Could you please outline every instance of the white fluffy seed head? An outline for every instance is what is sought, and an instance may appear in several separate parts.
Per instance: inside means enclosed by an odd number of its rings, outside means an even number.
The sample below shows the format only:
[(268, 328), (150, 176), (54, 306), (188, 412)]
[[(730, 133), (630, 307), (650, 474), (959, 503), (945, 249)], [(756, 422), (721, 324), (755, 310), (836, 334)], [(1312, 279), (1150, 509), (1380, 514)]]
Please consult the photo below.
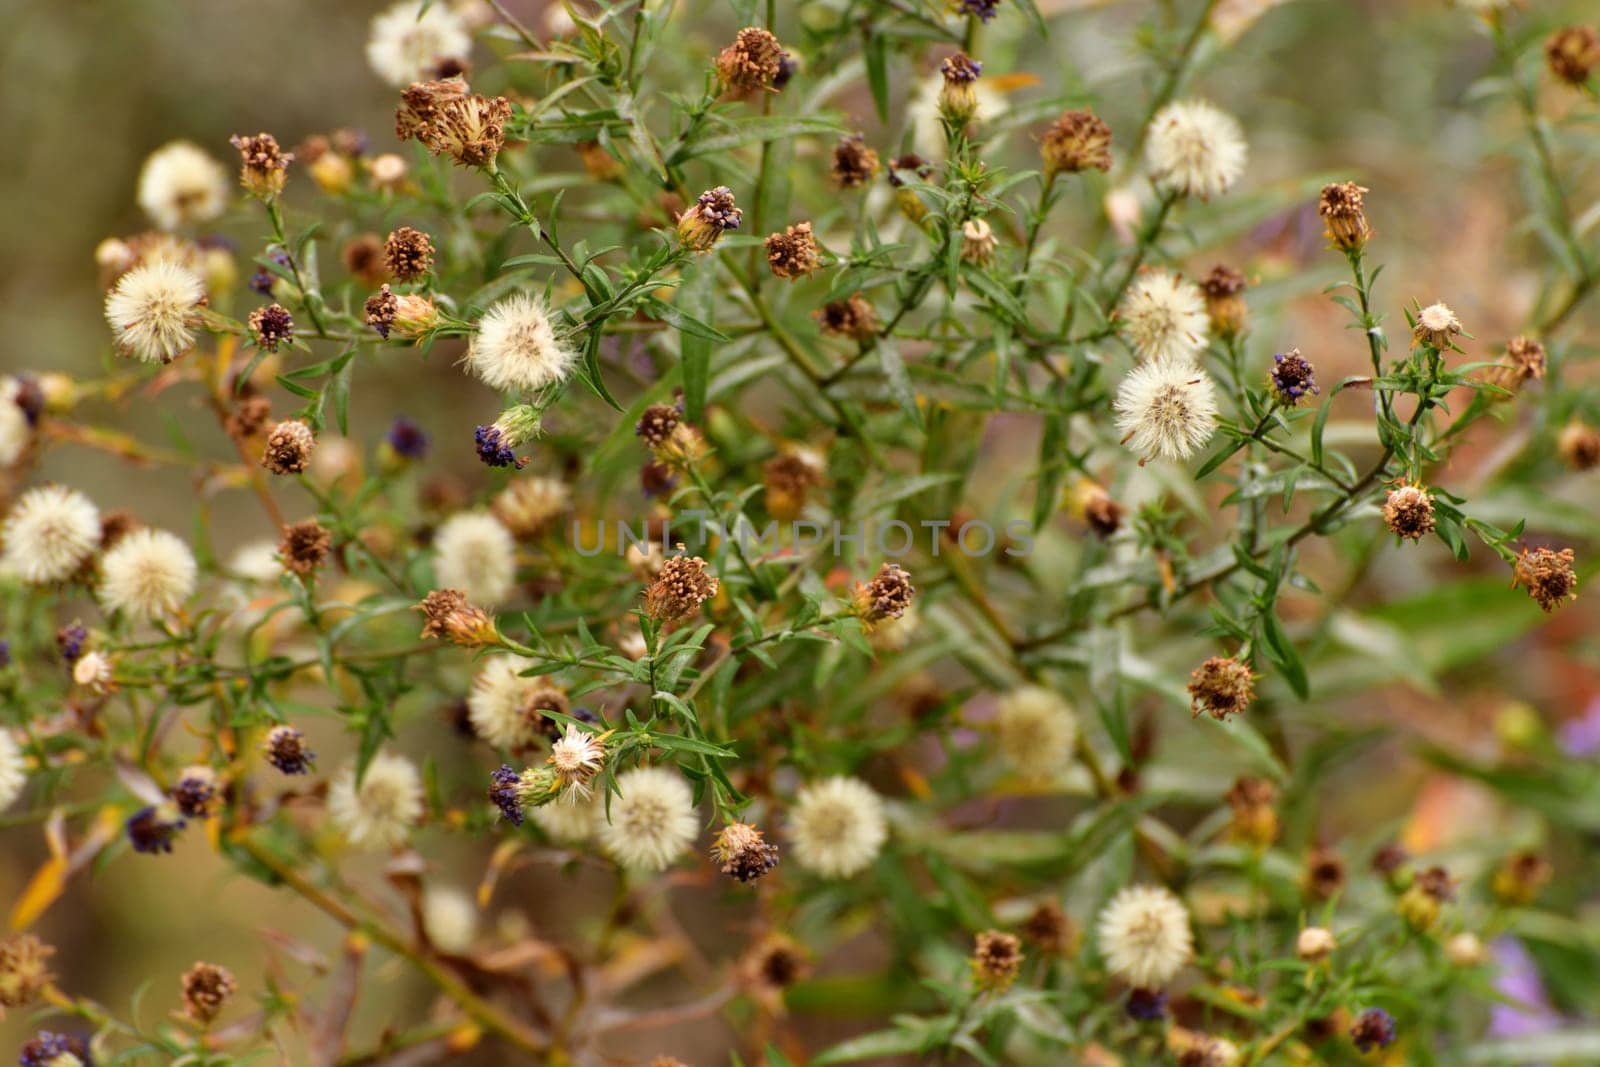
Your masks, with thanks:
[(1146, 153), (1152, 176), (1158, 184), (1169, 192), (1206, 199), (1226, 192), (1241, 177), (1247, 161), (1248, 150), (1240, 125), (1232, 116), (1204, 101), (1190, 100), (1169, 104), (1154, 116), (1149, 132)]
[(445, 951), (459, 954), (468, 951), (476, 937), (479, 914), (473, 896), (457, 887), (436, 886), (427, 888), (423, 895), (423, 911), (424, 927), (431, 941)]
[(854, 777), (837, 776), (807, 785), (798, 795), (789, 816), (788, 831), (796, 861), (803, 867), (825, 877), (836, 878), (850, 877), (869, 866), (880, 852), (887, 837), (887, 827), (882, 800), (869, 786)]
[(1214, 430), (1217, 408), (1214, 385), (1206, 373), (1192, 363), (1176, 360), (1154, 360), (1137, 365), (1122, 381), (1113, 404), (1117, 428), (1130, 448), (1141, 457), (1141, 463), (1153, 459), (1185, 460), (1209, 440)]
[(354, 765), (346, 766), (331, 784), (326, 808), (334, 823), (350, 843), (359, 848), (378, 850), (399, 847), (423, 815), (424, 799), (421, 777), (416, 767), (406, 758), (381, 751), (372, 760), (358, 786)]
[(460, 513), (446, 521), (438, 530), (434, 541), (437, 587), (461, 590), (472, 603), (486, 608), (498, 606), (508, 599), (515, 585), (515, 539), (503, 524), (486, 512)]
[(468, 350), (466, 361), (472, 372), (493, 389), (513, 391), (534, 391), (564, 380), (573, 368), (577, 356), (558, 340), (546, 306), (541, 299), (527, 294), (516, 294), (494, 305), (481, 318)]
[(1152, 269), (1141, 274), (1130, 287), (1119, 307), (1117, 317), (1123, 334), (1142, 359), (1192, 360), (1204, 350), (1209, 332), (1209, 319), (1203, 295), (1198, 286), (1169, 271)]
[(402, 0), (373, 17), (370, 24), (366, 52), (369, 64), (377, 75), (392, 87), (403, 88), (414, 82), (429, 80), (437, 76), (441, 64), (447, 60), (466, 62), (471, 52), (472, 38), (465, 22), (447, 3), (433, 2), (424, 13), (421, 0)]
[(1005, 693), (1000, 699), (994, 725), (999, 752), (1006, 763), (1021, 776), (1032, 781), (1045, 781), (1055, 777), (1070, 765), (1078, 732), (1077, 716), (1066, 700), (1052, 690), (1039, 686), (1023, 686)]
[(604, 824), (605, 797), (597, 795), (586, 798), (577, 798), (569, 803), (548, 803), (530, 809), (528, 815), (555, 843), (566, 845), (584, 844), (594, 839)]
[(138, 179), (137, 198), (141, 207), (158, 227), (167, 230), (209, 221), (218, 217), (226, 207), (230, 181), (228, 173), (222, 164), (191, 142), (177, 139), (156, 150), (145, 160)]
[(501, 655), (488, 658), (475, 676), (467, 698), (469, 720), (478, 736), (490, 744), (502, 749), (510, 749), (531, 744), (540, 736), (538, 714), (531, 712), (533, 699), (548, 684), (541, 677), (523, 677), (518, 673), (533, 665), (517, 657)]
[(30, 584), (45, 584), (62, 581), (74, 575), (92, 555), (100, 539), (100, 516), (93, 503), (80, 492), (61, 486), (46, 486), (29, 490), (19, 498), (0, 529), (5, 568)]
[(646, 872), (660, 871), (686, 852), (698, 836), (699, 828), (690, 787), (677, 771), (662, 767), (639, 767), (619, 775), (616, 780), (618, 793), (610, 798), (609, 819), (600, 829), (600, 841), (610, 856), (625, 868)]
[(189, 348), (195, 339), (191, 326), (193, 314), (205, 297), (204, 282), (193, 272), (165, 257), (145, 262), (122, 274), (106, 298), (105, 315), (113, 330), (118, 351), (148, 363), (167, 363)]
[(27, 766), (23, 752), (8, 730), (0, 729), (0, 811), (6, 810), (19, 797), (27, 782)]
[(1133, 985), (1144, 988), (1156, 988), (1170, 980), (1191, 958), (1193, 945), (1188, 912), (1181, 900), (1164, 887), (1141, 885), (1123, 888), (1106, 906), (1099, 917), (1097, 929), (1099, 949), (1110, 970)]
[(101, 603), (107, 610), (121, 612), (135, 621), (151, 621), (176, 613), (195, 591), (197, 565), (189, 546), (174, 534), (164, 530), (142, 529), (125, 535), (103, 555), (101, 563), (102, 578), (98, 592)]
[(14, 377), (0, 377), (0, 468), (10, 467), (20, 460), (31, 442), (34, 428), (22, 406), (17, 403), (21, 386)]

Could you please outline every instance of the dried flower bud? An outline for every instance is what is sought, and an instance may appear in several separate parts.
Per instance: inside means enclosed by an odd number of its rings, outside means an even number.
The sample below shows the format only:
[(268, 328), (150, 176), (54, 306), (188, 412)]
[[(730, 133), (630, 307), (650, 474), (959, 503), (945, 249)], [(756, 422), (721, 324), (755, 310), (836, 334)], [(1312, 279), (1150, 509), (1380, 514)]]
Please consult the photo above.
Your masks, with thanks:
[(1299, 932), (1296, 944), (1296, 955), (1304, 962), (1319, 962), (1333, 953), (1337, 947), (1337, 942), (1332, 932), (1324, 927), (1306, 927)]
[(724, 827), (718, 834), (711, 850), (711, 858), (718, 864), (720, 872), (742, 883), (748, 883), (758, 880), (776, 867), (779, 861), (779, 851), (776, 845), (766, 841), (761, 830), (752, 825), (740, 822), (733, 822)]
[(1269, 372), (1269, 379), (1279, 402), (1285, 406), (1292, 407), (1307, 394), (1319, 394), (1312, 364), (1301, 355), (1297, 347), (1286, 353), (1275, 353), (1273, 366)]
[(314, 518), (283, 527), (278, 552), (287, 570), (302, 577), (307, 576), (321, 566), (330, 551), (332, 542), (331, 533)]
[(396, 134), (401, 140), (416, 139), (434, 155), (449, 154), (457, 165), (484, 167), (492, 164), (505, 142), (504, 125), (512, 116), (511, 104), (503, 97), (490, 98), (469, 92), (465, 81), (457, 76), (436, 81), (414, 83), (402, 91), (402, 103), (396, 114)]
[(1396, 1032), (1394, 1020), (1387, 1012), (1379, 1008), (1371, 1008), (1362, 1012), (1351, 1027), (1351, 1037), (1358, 1050), (1364, 1053), (1376, 1048), (1386, 1048), (1396, 1040)]
[(1039, 903), (1022, 925), (1023, 937), (1044, 955), (1065, 958), (1076, 955), (1082, 936), (1075, 925), (1059, 904), (1052, 900), (1047, 900)]
[(164, 803), (145, 807), (135, 812), (125, 823), (125, 832), (131, 846), (137, 852), (148, 854), (171, 853), (176, 837), (187, 824), (174, 806)]
[(986, 266), (992, 261), (998, 242), (989, 223), (982, 219), (970, 219), (962, 224), (960, 254), (961, 260), (979, 267)]
[(529, 477), (513, 480), (491, 501), (491, 509), (497, 518), (517, 537), (526, 539), (539, 535), (571, 506), (571, 494), (567, 485), (559, 479), (547, 477)]
[(624, 172), (623, 164), (597, 141), (583, 141), (574, 146), (589, 177), (597, 181), (608, 182), (617, 180)]
[(1432, 498), (1425, 489), (1418, 485), (1403, 484), (1390, 491), (1382, 509), (1383, 518), (1389, 530), (1399, 537), (1416, 541), (1435, 529), (1436, 523)]
[(1574, 25), (1558, 29), (1545, 42), (1545, 53), (1548, 66), (1556, 78), (1573, 87), (1581, 87), (1586, 84), (1596, 67), (1600, 65), (1600, 33), (1588, 26)]
[(469, 603), (464, 593), (452, 589), (433, 590), (415, 607), (425, 615), (425, 624), (420, 636), (427, 638), (444, 638), (463, 648), (485, 647), (498, 644), (500, 639), (493, 619), (481, 609)]
[(237, 983), (233, 976), (225, 967), (197, 961), (182, 977), (182, 1001), (185, 1014), (203, 1025), (208, 1024), (214, 1020), (237, 989)]
[(720, 81), (735, 96), (744, 97), (757, 90), (771, 88), (782, 68), (783, 49), (777, 38), (768, 30), (757, 27), (747, 27), (738, 31), (734, 41), (723, 49), (716, 60), (716, 68)]
[(203, 818), (209, 815), (219, 792), (219, 782), (215, 771), (204, 765), (193, 765), (184, 769), (171, 791), (171, 797), (181, 814), (190, 818)]
[(1108, 172), (1112, 165), (1111, 149), (1112, 135), (1110, 127), (1090, 110), (1069, 110), (1062, 113), (1041, 138), (1040, 151), (1048, 174), (1075, 173), (1091, 169)]
[(1325, 222), (1326, 234), (1333, 246), (1348, 251), (1360, 250), (1374, 234), (1364, 211), (1364, 196), (1369, 190), (1352, 182), (1326, 184), (1321, 193), (1318, 205), (1318, 212)]
[(1442, 303), (1435, 303), (1419, 310), (1413, 332), (1416, 341), (1442, 352), (1452, 348), (1456, 337), (1463, 333), (1462, 325), (1449, 307)]
[(1376, 850), (1371, 860), (1371, 869), (1382, 878), (1392, 882), (1402, 873), (1410, 861), (1410, 855), (1404, 847), (1397, 842), (1390, 842)]
[(1570, 548), (1557, 551), (1542, 547), (1532, 550), (1525, 547), (1513, 565), (1513, 587), (1521, 585), (1546, 613), (1550, 612), (1566, 600), (1577, 598), (1577, 578), (1573, 568), (1574, 552)]
[(864, 629), (869, 630), (885, 621), (900, 618), (910, 606), (916, 591), (908, 572), (897, 564), (885, 562), (871, 581), (857, 585), (855, 595), (855, 609)]
[(388, 236), (384, 246), (384, 259), (387, 269), (394, 277), (403, 282), (413, 281), (426, 275), (432, 270), (434, 258), (434, 247), (428, 234), (408, 226), (402, 226), (391, 232)]
[(940, 116), (950, 126), (957, 129), (965, 127), (976, 114), (978, 103), (974, 86), (981, 73), (982, 64), (961, 51), (943, 59), (940, 68), (943, 81), (937, 104)]
[(655, 404), (647, 407), (636, 424), (635, 433), (653, 450), (659, 450), (670, 438), (673, 432), (681, 422), (681, 410), (673, 405)]
[(773, 233), (765, 239), (764, 246), (768, 262), (774, 276), (784, 279), (794, 279), (808, 275), (821, 267), (818, 248), (812, 232), (812, 225), (808, 220), (788, 227), (783, 233)]
[(488, 798), (498, 809), (503, 817), (514, 826), (521, 826), (524, 821), (524, 814), (519, 790), (520, 776), (516, 770), (508, 765), (503, 765), (491, 774), (491, 781), (488, 790)]
[(695, 203), (679, 217), (677, 225), (678, 236), (684, 247), (697, 252), (704, 252), (711, 249), (724, 232), (738, 228), (742, 220), (742, 212), (736, 205), (733, 193), (727, 186), (719, 186), (700, 194)]
[(1487, 950), (1478, 936), (1470, 932), (1461, 932), (1451, 937), (1445, 944), (1445, 952), (1447, 957), (1454, 966), (1465, 969), (1473, 968), (1482, 965), (1488, 958)]
[(874, 306), (857, 292), (845, 300), (830, 302), (816, 312), (819, 327), (824, 334), (849, 337), (861, 342), (875, 338), (879, 329), (879, 321)]
[(1417, 874), (1410, 885), (1400, 897), (1396, 904), (1397, 913), (1414, 931), (1425, 932), (1433, 927), (1439, 917), (1442, 905), (1454, 899), (1454, 884), (1447, 871), (1440, 867), (1431, 867)]
[(1313, 900), (1326, 901), (1333, 898), (1345, 885), (1345, 870), (1343, 862), (1335, 852), (1319, 845), (1308, 854), (1304, 874), (1304, 889)]
[(316, 443), (314, 433), (305, 422), (297, 420), (285, 420), (277, 424), (269, 434), (260, 464), (274, 474), (296, 474), (304, 472), (309, 465), (311, 455)]
[(270, 305), (258, 308), (251, 312), (248, 322), (257, 346), (270, 352), (276, 352), (279, 346), (290, 342), (293, 338), (294, 326), (293, 318), (287, 309), (275, 303)]
[(1507, 856), (1495, 872), (1491, 882), (1491, 891), (1500, 903), (1510, 906), (1526, 906), (1532, 903), (1542, 888), (1552, 880), (1554, 869), (1550, 862), (1535, 852), (1523, 850)]
[(767, 461), (763, 467), (763, 478), (765, 489), (765, 504), (769, 515), (781, 521), (790, 521), (799, 516), (803, 510), (810, 490), (822, 482), (826, 470), (821, 457), (810, 449), (794, 448), (783, 452)]
[(1124, 1006), (1125, 1013), (1129, 1018), (1142, 1022), (1159, 1022), (1166, 1019), (1168, 1012), (1168, 998), (1164, 990), (1136, 987), (1130, 990)]
[[(1543, 345), (1536, 340), (1520, 335), (1508, 342), (1506, 354), (1499, 362), (1485, 371), (1485, 380), (1514, 395), (1529, 381), (1543, 378), (1546, 370), (1546, 351)], [(1497, 400), (1506, 398), (1499, 394), (1491, 394), (1489, 398)]]
[(806, 976), (811, 968), (800, 946), (790, 939), (775, 933), (764, 938), (741, 960), (739, 969), (741, 978), (754, 994), (765, 1003), (770, 1013), (775, 1014), (782, 1008), (781, 997), (783, 991)]
[(1278, 795), (1276, 787), (1266, 780), (1252, 777), (1239, 777), (1224, 797), (1232, 809), (1232, 819), (1228, 831), (1230, 838), (1261, 848), (1269, 846), (1278, 836), (1279, 820), (1276, 804)]
[(1000, 0), (958, 0), (957, 10), (960, 15), (973, 17), (977, 18), (980, 22), (987, 23), (997, 14), (1000, 4)]
[(1600, 464), (1600, 431), (1580, 421), (1574, 420), (1564, 427), (1557, 438), (1557, 451), (1563, 461), (1575, 471), (1590, 471)]
[(0, 1017), (6, 1008), (23, 1007), (33, 1002), (53, 979), (46, 962), (56, 951), (31, 934), (11, 933), (0, 939)]
[(385, 245), (376, 234), (364, 233), (348, 240), (341, 253), (342, 262), (349, 273), (368, 287), (382, 283), (389, 275), (385, 261)]
[(287, 167), (294, 157), (292, 153), (283, 153), (272, 135), (263, 132), (251, 137), (233, 136), (229, 142), (239, 151), (241, 158), (240, 182), (249, 194), (264, 201), (271, 201), (281, 192), (285, 184)]
[(1248, 317), (1248, 307), (1242, 296), (1247, 284), (1243, 274), (1219, 263), (1199, 283), (1211, 327), (1214, 333), (1223, 338), (1235, 336), (1243, 331)]
[(282, 773), (288, 775), (306, 774), (310, 772), (315, 755), (307, 746), (304, 735), (292, 726), (280, 724), (273, 727), (267, 734), (262, 743), (262, 751), (267, 761)]
[(975, 949), (970, 961), (975, 980), (980, 990), (998, 992), (1009, 988), (1019, 974), (1023, 958), (1020, 940), (1013, 935), (991, 930), (979, 933), (975, 940)]
[(657, 575), (645, 593), (645, 610), (653, 618), (662, 623), (675, 623), (688, 618), (698, 612), (703, 603), (717, 595), (719, 588), (718, 579), (706, 569), (706, 561), (699, 557), (675, 556), (666, 559)]
[(831, 173), (834, 181), (842, 188), (857, 188), (870, 183), (880, 171), (880, 160), (877, 152), (866, 144), (864, 134), (856, 133), (840, 138), (833, 151)]
[(437, 309), (431, 297), (419, 294), (395, 294), (386, 283), (380, 291), (367, 299), (364, 305), (364, 319), (384, 340), (393, 336), (405, 339), (413, 339), (432, 329), (438, 322)]
[(1223, 720), (1246, 709), (1254, 698), (1253, 675), (1248, 665), (1232, 657), (1210, 657), (1192, 672), (1187, 688), (1191, 699), (1192, 716), (1204, 712), (1219, 720)]
[(83, 655), (88, 638), (88, 632), (78, 619), (58, 630), (56, 636), (58, 652), (67, 664), (73, 664)]
[(1071, 514), (1083, 522), (1100, 537), (1109, 538), (1119, 530), (1127, 509), (1115, 500), (1103, 486), (1088, 478), (1081, 478), (1067, 494), (1066, 505)]
[(656, 457), (671, 469), (685, 470), (693, 466), (703, 458), (707, 450), (706, 440), (698, 429), (686, 423), (679, 423), (656, 450)]

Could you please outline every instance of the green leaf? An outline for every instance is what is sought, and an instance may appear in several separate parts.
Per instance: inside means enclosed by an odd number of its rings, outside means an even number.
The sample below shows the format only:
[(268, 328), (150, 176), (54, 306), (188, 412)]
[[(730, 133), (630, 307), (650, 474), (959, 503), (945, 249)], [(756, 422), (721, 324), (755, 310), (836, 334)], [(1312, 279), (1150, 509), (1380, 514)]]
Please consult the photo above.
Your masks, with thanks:
[(875, 345), (890, 393), (899, 404), (902, 410), (919, 430), (925, 430), (923, 416), (905, 366), (895, 345), (887, 338), (879, 338)]

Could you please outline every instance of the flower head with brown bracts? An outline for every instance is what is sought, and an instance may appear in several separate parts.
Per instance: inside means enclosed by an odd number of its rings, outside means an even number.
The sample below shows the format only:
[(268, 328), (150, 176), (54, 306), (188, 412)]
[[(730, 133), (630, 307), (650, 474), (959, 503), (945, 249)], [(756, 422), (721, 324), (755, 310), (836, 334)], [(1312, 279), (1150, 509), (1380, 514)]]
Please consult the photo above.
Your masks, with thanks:
[(736, 204), (732, 191), (727, 186), (719, 186), (701, 193), (695, 203), (678, 218), (677, 233), (684, 247), (696, 252), (709, 251), (723, 234), (741, 226), (743, 212)]
[(1224, 720), (1245, 710), (1254, 699), (1253, 674), (1248, 665), (1233, 657), (1211, 657), (1192, 672), (1188, 685), (1192, 714), (1196, 716), (1204, 712), (1219, 720)]
[(427, 638), (444, 638), (461, 647), (470, 648), (485, 647), (500, 644), (500, 638), (493, 619), (481, 609), (473, 606), (462, 592), (452, 589), (440, 589), (428, 593), (416, 608), (424, 614), (425, 624), (420, 636)]
[(868, 184), (878, 175), (881, 166), (878, 153), (866, 144), (864, 133), (855, 133), (841, 138), (835, 145), (832, 156), (831, 174), (835, 182), (842, 188), (857, 188)]
[(869, 629), (884, 622), (899, 618), (910, 606), (916, 591), (909, 573), (897, 564), (884, 562), (872, 580), (857, 585), (854, 601), (855, 611), (865, 628)]
[(698, 612), (702, 604), (716, 596), (719, 588), (718, 578), (708, 570), (706, 561), (698, 556), (675, 555), (667, 558), (645, 595), (645, 612), (659, 622), (671, 624), (683, 621)]
[(711, 857), (722, 873), (742, 883), (757, 881), (775, 868), (780, 860), (778, 846), (767, 841), (759, 828), (745, 822), (731, 822), (718, 833), (711, 851)]
[(784, 232), (771, 234), (765, 239), (764, 246), (768, 263), (775, 277), (792, 280), (803, 277), (816, 271), (821, 265), (818, 247), (812, 232), (812, 224), (808, 221), (786, 227)]
[(1092, 110), (1065, 110), (1040, 139), (1040, 151), (1047, 174), (1076, 173), (1092, 169), (1108, 173), (1112, 165), (1111, 147), (1112, 131)]
[(1370, 190), (1349, 181), (1324, 185), (1318, 203), (1318, 212), (1324, 221), (1327, 236), (1334, 247), (1349, 251), (1359, 251), (1374, 234), (1364, 210), (1364, 195)]
[(1428, 491), (1419, 485), (1403, 484), (1398, 486), (1389, 493), (1382, 508), (1383, 519), (1390, 532), (1401, 538), (1416, 542), (1436, 528), (1433, 500)]
[(428, 234), (408, 226), (402, 226), (389, 233), (383, 247), (384, 262), (389, 273), (402, 282), (414, 281), (425, 276), (433, 269), (434, 255), (434, 246)]
[(783, 49), (777, 38), (768, 30), (757, 27), (747, 27), (738, 31), (734, 41), (722, 50), (716, 61), (717, 74), (723, 85), (736, 96), (745, 96), (760, 90), (772, 88), (782, 69)]
[(1009, 988), (1018, 976), (1023, 960), (1020, 940), (1014, 935), (991, 930), (977, 934), (970, 964), (975, 981), (979, 989), (990, 992), (999, 992)]
[(1565, 602), (1577, 598), (1577, 578), (1573, 567), (1574, 553), (1570, 548), (1555, 550), (1543, 547), (1531, 550), (1525, 546), (1513, 565), (1513, 587), (1522, 586), (1547, 614)]
[(272, 134), (263, 132), (252, 136), (232, 136), (229, 142), (239, 151), (241, 159), (240, 182), (249, 194), (264, 201), (275, 199), (282, 191), (285, 185), (288, 165), (294, 158), (293, 154), (283, 152)]

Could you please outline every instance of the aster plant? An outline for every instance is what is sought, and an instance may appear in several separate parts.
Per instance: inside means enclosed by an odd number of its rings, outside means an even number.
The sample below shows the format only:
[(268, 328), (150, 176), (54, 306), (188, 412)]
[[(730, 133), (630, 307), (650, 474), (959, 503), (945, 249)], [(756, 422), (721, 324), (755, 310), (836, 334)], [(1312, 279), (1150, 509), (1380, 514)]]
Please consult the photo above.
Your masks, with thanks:
[[(1523, 295), (1486, 308), (1441, 257), (1387, 245), (1399, 194), (1353, 155), (1328, 175), (1275, 153), (1300, 111), (1257, 107), (1233, 76), (1275, 5), (1187, 0), (1068, 15), (1025, 0), (818, 5), (560, 4), (532, 25), (517, 4), (398, 0), (344, 46), (393, 109), (393, 128), (358, 132), (335, 94), (319, 130), (268, 97), (224, 140), (178, 128), (126, 176), (149, 230), (105, 237), (75, 303), (103, 309), (104, 369), (75, 375), (37, 351), (0, 377), (0, 817), (17, 877), (0, 959), (0, 1009), (30, 1011), (15, 1056), (23, 1065), (316, 1063), (921, 1062), (1231, 1065), (1595, 1062), (1600, 942), (1593, 934), (1600, 710), (1577, 714), (1494, 655), (1514, 641), (1580, 677), (1600, 459), (1600, 397), (1584, 372), (1600, 276), (1581, 132), (1594, 124), (1600, 36), (1506, 2), (1461, 0), (1425, 17), (1493, 71), (1451, 106), (1517, 129), (1529, 220), (1504, 235)], [(306, 924), (244, 948), (163, 927), (193, 966), (154, 976), (132, 1006), (101, 1002), (65, 912), (129, 868), (187, 888), (249, 878)], [(1478, 732), (1425, 729), (1405, 709), (1494, 706)], [(1062, 62), (1112, 36), (1138, 45), (1137, 70)], [(173, 476), (172, 501), (117, 491), (122, 464)], [(147, 406), (172, 417), (164, 439), (134, 414)]]

